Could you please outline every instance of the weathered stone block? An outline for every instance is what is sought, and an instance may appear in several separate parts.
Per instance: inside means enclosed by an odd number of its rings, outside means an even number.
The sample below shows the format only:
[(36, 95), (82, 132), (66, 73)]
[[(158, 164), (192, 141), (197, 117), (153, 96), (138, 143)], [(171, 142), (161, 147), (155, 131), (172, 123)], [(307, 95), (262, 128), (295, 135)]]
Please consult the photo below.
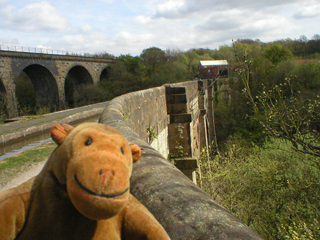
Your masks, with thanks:
[(190, 135), (190, 124), (188, 123), (171, 123), (170, 125), (169, 123), (168, 130), (169, 138), (173, 138), (179, 136), (186, 136)]
[(176, 159), (175, 160), (175, 166), (180, 170), (191, 170), (193, 171), (197, 169), (198, 167), (198, 163), (197, 159), (191, 158), (178, 158)]
[(166, 87), (166, 93), (169, 94), (185, 94), (186, 92), (186, 91), (185, 87)]
[(187, 103), (187, 99), (186, 94), (175, 94), (174, 97), (174, 103), (177, 104), (183, 103), (185, 104)]
[(170, 123), (183, 123), (192, 122), (192, 115), (190, 114), (173, 114), (171, 115), (170, 116)]
[(168, 104), (167, 107), (168, 114), (176, 114), (187, 113), (187, 105), (185, 104)]
[(187, 103), (187, 99), (186, 94), (168, 94), (166, 95), (167, 99), (167, 104), (179, 104), (183, 103), (185, 104)]

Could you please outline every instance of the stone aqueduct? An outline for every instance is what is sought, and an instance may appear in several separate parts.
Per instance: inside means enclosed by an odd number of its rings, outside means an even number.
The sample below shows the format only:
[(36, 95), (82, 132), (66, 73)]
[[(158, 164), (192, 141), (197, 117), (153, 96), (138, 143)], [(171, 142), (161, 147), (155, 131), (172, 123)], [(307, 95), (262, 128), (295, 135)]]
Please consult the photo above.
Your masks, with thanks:
[(89, 84), (94, 84), (105, 78), (106, 80), (108, 73), (108, 69), (114, 60), (101, 58), (85, 57), (62, 55), (56, 55), (33, 53), (18, 52), (4, 51), (0, 51), (0, 93), (5, 96), (7, 108), (7, 113), (9, 117), (17, 116), (17, 101), (15, 92), (16, 88), (16, 82), (20, 74), (24, 71), (30, 78), (34, 86), (36, 94), (36, 99), (38, 106), (45, 106), (50, 108), (53, 110), (65, 109), (66, 105), (65, 85), (67, 77), (72, 85)]

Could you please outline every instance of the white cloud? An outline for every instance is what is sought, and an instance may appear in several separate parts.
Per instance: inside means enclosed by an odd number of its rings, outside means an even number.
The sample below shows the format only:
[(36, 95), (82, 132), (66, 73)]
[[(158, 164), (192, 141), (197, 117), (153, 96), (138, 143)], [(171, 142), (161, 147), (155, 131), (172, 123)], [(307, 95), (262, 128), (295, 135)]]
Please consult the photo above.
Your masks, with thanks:
[(83, 34), (65, 35), (60, 38), (57, 38), (50, 41), (47, 45), (52, 49), (62, 50), (72, 52), (70, 51), (81, 53), (86, 52), (95, 53), (100, 52), (104, 52), (106, 51), (112, 53), (112, 51), (110, 51), (110, 45), (111, 41), (108, 41), (109, 36), (105, 34), (101, 33), (93, 33), (89, 34)]
[(140, 16), (136, 16), (134, 19), (134, 20), (136, 23), (144, 25), (150, 23), (151, 19), (149, 16), (148, 16), (138, 15)]
[(185, 0), (170, 0), (157, 6), (156, 17), (174, 18), (178, 17), (183, 14), (186, 10), (186, 5), (184, 1)]
[(194, 14), (202, 14), (203, 17), (208, 14), (210, 15), (215, 14), (219, 14), (220, 11), (232, 11), (233, 9), (244, 10), (258, 10), (267, 11), (267, 9), (271, 9), (276, 10), (276, 7), (290, 3), (293, 3), (299, 0), (281, 0), (283, 1), (275, 0), (261, 0), (257, 1), (249, 0), (230, 0), (226, 1), (214, 0), (179, 0), (177, 1), (173, 0), (169, 0), (164, 3), (158, 4), (157, 7), (156, 14), (153, 16), (156, 18), (166, 18), (170, 19), (179, 18), (188, 18), (193, 17)]
[(4, 21), (7, 27), (14, 30), (19, 31), (42, 31), (46, 32), (57, 31), (63, 31), (68, 27), (68, 23), (65, 17), (60, 14), (54, 6), (47, 1), (44, 1), (36, 3), (30, 4), (22, 8), (16, 10), (13, 6), (8, 6), (4, 14), (5, 19)]
[[(99, 0), (99, 1), (108, 3), (112, 3), (116, 0)], [(86, 0), (88, 1), (92, 1), (93, 2), (97, 0)]]
[(87, 23), (81, 27), (81, 30), (86, 33), (91, 32), (93, 31), (93, 27), (89, 24)]
[(312, 18), (319, 17), (320, 15), (320, 4), (319, 2), (308, 6), (302, 5), (301, 6), (299, 9), (299, 11), (294, 14), (294, 17), (298, 19), (307, 18)]
[[(262, 39), (260, 40), (270, 41), (299, 35), (300, 28), (292, 20), (291, 15), (284, 14), (286, 9), (291, 7), (295, 9), (299, 8), (300, 2), (296, 0), (285, 0), (281, 1), (275, 0), (263, 0), (259, 1), (247, 0), (240, 1), (236, 0), (223, 1), (213, 0), (192, 0), (178, 1), (175, 5), (171, 0), (158, 4), (156, 14), (152, 15), (152, 22), (145, 22), (149, 26), (148, 31), (158, 35), (162, 37), (165, 31), (168, 38), (163, 41), (168, 44), (180, 41), (180, 48), (191, 47), (206, 47), (217, 48), (221, 44), (230, 44), (232, 39), (243, 38)], [(304, 3), (305, 6), (312, 3), (312, 0), (306, 0)]]
[(5, 45), (3, 44), (8, 45), (19, 45), (19, 40), (16, 38), (0, 38), (0, 45)]

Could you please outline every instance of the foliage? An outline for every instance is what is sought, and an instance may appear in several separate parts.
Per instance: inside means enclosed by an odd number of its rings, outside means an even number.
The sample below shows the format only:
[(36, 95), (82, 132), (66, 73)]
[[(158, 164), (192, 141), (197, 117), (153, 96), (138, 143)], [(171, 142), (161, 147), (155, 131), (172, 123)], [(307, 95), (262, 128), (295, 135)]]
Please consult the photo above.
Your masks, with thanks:
[(187, 80), (189, 77), (188, 71), (186, 66), (182, 63), (178, 61), (173, 61), (175, 62), (167, 62), (162, 65), (162, 67), (157, 69), (150, 79), (154, 86), (159, 86), (166, 83), (170, 83), (181, 82)]
[[(252, 48), (255, 44), (246, 45), (238, 42), (233, 45), (239, 67), (237, 72), (239, 78), (228, 82), (228, 90), (229, 96), (225, 98), (217, 97), (215, 108), (216, 126), (221, 150), (215, 159), (208, 161), (205, 149), (200, 162), (201, 180), (201, 186), (226, 208), (267, 239), (320, 239), (320, 233), (320, 209), (319, 203), (320, 185), (318, 180), (320, 175), (319, 153), (320, 147), (319, 136), (319, 117), (320, 103), (318, 94), (319, 90), (319, 63), (311, 61), (300, 63), (293, 59), (290, 53), (284, 58), (276, 54), (283, 47), (274, 48), (272, 53), (270, 45), (261, 46), (258, 53)], [(226, 141), (222, 145), (220, 140), (228, 139), (228, 135), (230, 140)], [(269, 46), (271, 58), (266, 53)], [(222, 88), (216, 87), (220, 95)], [(219, 137), (222, 130), (223, 138)]]
[(310, 61), (300, 64), (296, 67), (296, 71), (293, 73), (297, 76), (296, 77), (292, 83), (295, 91), (307, 90), (310, 94), (310, 92), (316, 92), (319, 88), (320, 90), (320, 62)]
[(128, 55), (120, 55), (118, 58), (118, 62), (122, 62), (126, 71), (131, 73), (134, 74), (140, 74), (144, 71), (145, 67), (142, 62), (140, 58), (136, 56), (137, 57), (130, 56), (132, 55), (126, 54)]
[(143, 76), (144, 68), (143, 64), (139, 58), (128, 55), (121, 55), (118, 61), (114, 63), (110, 71), (109, 78), (105, 81), (99, 83), (99, 87), (105, 89), (109, 94), (108, 99), (111, 99), (115, 97), (126, 93), (143, 89), (145, 85), (145, 80)]
[(223, 206), (245, 223), (257, 231), (260, 235), (266, 239), (320, 239), (320, 208), (319, 204), (320, 192), (320, 186), (319, 182), (320, 172), (319, 166), (314, 163), (315, 157), (297, 152), (290, 151), (290, 144), (282, 140), (273, 139), (265, 144), (264, 148), (260, 147), (248, 148), (247, 143), (243, 139), (239, 142), (236, 137), (227, 142), (228, 143), (224, 151), (219, 153), (215, 158), (208, 161), (205, 149), (200, 160), (201, 180), (202, 188), (207, 192)]
[(111, 99), (109, 95), (109, 91), (99, 87), (98, 85), (90, 84), (84, 84), (79, 86), (73, 94), (73, 107), (77, 107), (96, 103), (106, 101)]
[(297, 40), (288, 39), (277, 41), (281, 44), (289, 48), (294, 55), (299, 57), (310, 58), (310, 56), (316, 56), (316, 53), (320, 53), (320, 42), (319, 35), (317, 34), (313, 36), (311, 40), (309, 40), (304, 36), (303, 35)]
[(235, 63), (235, 58), (234, 53), (232, 47), (231, 47), (227, 45), (221, 45), (218, 50), (214, 50), (212, 54), (211, 54), (214, 59), (225, 59), (231, 64)]
[[(280, 138), (284, 138), (292, 143), (293, 148), (297, 151), (320, 157), (320, 130), (319, 126), (320, 112), (320, 96), (316, 99), (313, 100), (309, 99), (298, 99), (294, 93), (291, 86), (291, 80), (287, 78), (287, 83), (278, 86), (278, 85), (269, 90), (265, 89), (261, 94), (256, 97), (259, 107), (257, 119), (259, 120), (261, 125), (267, 130), (270, 135)], [(289, 90), (289, 94), (285, 92)], [(320, 166), (320, 162), (318, 161), (319, 166)]]
[(7, 117), (7, 111), (6, 106), (8, 105), (7, 103), (6, 96), (5, 92), (0, 92), (0, 123), (3, 123), (4, 121)]
[(270, 44), (269, 46), (265, 48), (264, 52), (264, 56), (268, 59), (274, 64), (277, 64), (281, 62), (282, 61), (292, 58), (293, 56), (292, 52), (286, 47), (280, 44)]
[[(103, 52), (94, 54), (93, 55), (92, 57), (100, 58), (113, 59), (115, 58), (115, 56), (109, 53), (105, 52)], [(87, 55), (90, 56), (90, 54)]]
[(34, 119), (37, 119), (45, 116), (42, 114), (40, 114), (36, 116), (29, 116), (24, 120), (23, 120), (19, 122), (24, 123), (30, 121)]
[(157, 67), (166, 61), (166, 56), (164, 50), (163, 52), (160, 48), (154, 47), (150, 47), (152, 48), (144, 49), (142, 52), (140, 56), (140, 57), (142, 61), (145, 65), (147, 69), (147, 73), (149, 76), (154, 73), (155, 73)]
[(138, 57), (133, 57), (129, 55), (121, 55), (111, 69), (109, 78), (106, 82), (101, 82), (100, 85), (111, 92), (116, 96), (130, 92), (157, 86), (167, 83), (179, 82), (187, 80), (190, 76), (189, 76), (187, 67), (181, 62), (180, 53), (176, 51), (167, 51), (165, 52), (158, 48), (153, 47), (143, 50), (142, 54)]
[(199, 70), (198, 69), (200, 57), (196, 52), (192, 51), (188, 51), (188, 52), (181, 54), (180, 53), (180, 57), (179, 61), (186, 65), (187, 68), (189, 72), (189, 77), (193, 77), (198, 75), (199, 74)]
[(270, 135), (288, 140), (292, 143), (294, 149), (301, 152), (311, 154), (316, 156), (320, 156), (320, 148), (318, 123), (319, 116), (320, 104), (319, 99), (314, 99), (314, 100), (296, 97), (292, 87), (290, 78), (285, 78), (286, 82), (270, 88), (269, 89), (261, 83), (263, 90), (255, 97), (252, 92), (252, 75), (250, 71), (250, 61), (246, 60), (246, 55), (243, 60), (239, 59), (240, 66), (239, 73), (239, 77), (244, 85), (243, 92), (249, 101), (249, 103), (254, 111), (255, 117)]
[(31, 115), (36, 113), (37, 108), (36, 99), (36, 95), (35, 90), (33, 84), (31, 80), (25, 72), (21, 72), (21, 73), (16, 83), (16, 90), (15, 90), (17, 101), (18, 99), (18, 112), (22, 115)]
[(147, 125), (146, 131), (148, 135), (148, 143), (151, 143), (153, 140), (158, 138), (157, 134), (154, 132), (154, 127), (148, 126)]
[[(248, 101), (246, 92), (241, 91), (244, 87), (244, 82), (237, 80), (244, 78), (249, 80), (245, 84), (250, 85), (250, 91), (252, 88), (255, 93), (261, 89), (261, 84), (256, 80), (258, 77), (265, 78), (266, 73), (265, 72), (267, 68), (265, 68), (260, 65), (265, 63), (262, 58), (256, 59), (252, 57), (256, 55), (252, 51), (254, 45), (241, 44), (241, 46), (233, 45), (237, 54), (234, 54), (234, 58), (237, 59), (240, 64), (237, 70), (238, 77), (222, 82), (220, 80), (216, 81), (215, 92), (215, 119), (218, 139), (220, 143), (226, 139), (231, 135), (238, 133), (244, 138), (248, 139), (253, 143), (263, 144), (266, 139), (263, 129), (258, 122), (254, 121), (253, 116), (254, 112), (252, 108), (248, 108)], [(250, 49), (246, 50), (248, 46)], [(229, 49), (231, 52), (232, 48)]]

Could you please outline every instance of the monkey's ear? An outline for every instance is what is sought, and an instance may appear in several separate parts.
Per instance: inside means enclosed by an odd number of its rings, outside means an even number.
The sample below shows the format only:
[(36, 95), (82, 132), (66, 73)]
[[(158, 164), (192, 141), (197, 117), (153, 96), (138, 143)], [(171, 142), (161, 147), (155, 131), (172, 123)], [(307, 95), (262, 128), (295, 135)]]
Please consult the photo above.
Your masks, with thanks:
[(132, 155), (133, 162), (135, 162), (141, 157), (142, 153), (140, 146), (139, 146), (136, 144), (134, 144), (130, 143), (130, 144)]
[(67, 124), (61, 124), (57, 123), (51, 130), (51, 137), (53, 140), (57, 145), (61, 145), (64, 141), (68, 134), (74, 129), (71, 125)]

